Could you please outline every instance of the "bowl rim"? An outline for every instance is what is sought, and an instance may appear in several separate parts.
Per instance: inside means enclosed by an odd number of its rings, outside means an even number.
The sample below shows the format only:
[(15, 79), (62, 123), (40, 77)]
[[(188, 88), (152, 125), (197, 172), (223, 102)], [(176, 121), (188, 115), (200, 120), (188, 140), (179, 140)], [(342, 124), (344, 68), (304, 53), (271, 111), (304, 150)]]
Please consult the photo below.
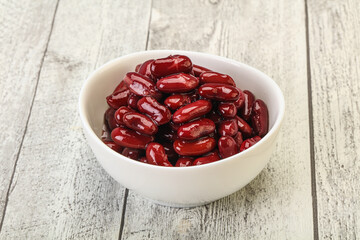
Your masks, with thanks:
[[(91, 138), (95, 139), (96, 144), (100, 146), (112, 156), (122, 159), (130, 164), (134, 164), (140, 167), (144, 167), (161, 171), (194, 171), (199, 169), (212, 168), (217, 166), (234, 160), (238, 157), (245, 157), (263, 145), (279, 129), (284, 118), (285, 110), (285, 101), (283, 93), (277, 83), (271, 78), (259, 70), (244, 63), (228, 58), (212, 54), (200, 52), (168, 49), (169, 50), (150, 50), (135, 52), (118, 57), (107, 62), (93, 71), (86, 79), (83, 83), (80, 91), (79, 100), (79, 105), (78, 103), (80, 117), (84, 130), (87, 131)], [(85, 112), (85, 92), (89, 84), (94, 81), (94, 76), (100, 72), (121, 59), (134, 57), (140, 55), (152, 53), (180, 54), (184, 55), (189, 54), (197, 54), (206, 57), (215, 58), (222, 61), (228, 62), (235, 65), (239, 65), (242, 67), (254, 72), (270, 83), (274, 88), (276, 93), (279, 97), (280, 101), (279, 112), (276, 118), (273, 126), (265, 136), (256, 144), (250, 148), (224, 159), (206, 164), (186, 167), (167, 167), (143, 163), (143, 162), (133, 160), (118, 153), (106, 146), (96, 134), (90, 125)]]

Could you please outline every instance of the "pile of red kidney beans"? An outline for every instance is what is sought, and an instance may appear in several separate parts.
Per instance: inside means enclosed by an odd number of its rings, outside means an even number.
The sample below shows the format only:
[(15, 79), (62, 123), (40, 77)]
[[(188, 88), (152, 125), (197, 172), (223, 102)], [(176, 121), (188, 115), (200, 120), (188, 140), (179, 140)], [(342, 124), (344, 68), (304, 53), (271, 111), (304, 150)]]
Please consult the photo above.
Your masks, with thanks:
[(129, 158), (142, 162), (155, 165), (171, 167), (181, 167), (199, 165), (209, 163), (232, 156), (256, 144), (268, 131), (268, 110), (266, 104), (260, 99), (256, 99), (250, 91), (237, 88), (233, 79), (228, 75), (212, 71), (204, 67), (195, 64), (185, 55), (172, 55), (165, 58), (149, 60), (137, 65), (134, 72), (128, 72), (115, 89), (113, 93), (106, 98), (109, 107), (104, 115), (104, 126), (101, 138), (106, 145), (115, 151)]

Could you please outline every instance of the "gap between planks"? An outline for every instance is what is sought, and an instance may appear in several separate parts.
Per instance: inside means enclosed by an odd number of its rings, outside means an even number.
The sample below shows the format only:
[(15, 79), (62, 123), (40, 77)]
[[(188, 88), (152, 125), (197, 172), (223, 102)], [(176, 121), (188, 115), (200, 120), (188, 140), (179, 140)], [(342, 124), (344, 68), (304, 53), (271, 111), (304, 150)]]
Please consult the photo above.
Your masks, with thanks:
[(4, 220), (9, 199), (10, 190), (12, 185), (17, 165), (18, 161), (22, 148), (25, 136), (26, 135), (28, 126), (29, 120), (31, 116), (33, 106), (37, 91), (39, 81), (44, 61), (48, 48), (54, 25), (56, 15), (59, 3), (60, 0), (57, 0), (57, 1), (53, 15), (52, 22), (51, 22), (49, 34), (47, 40), (44, 51), (39, 68), (36, 79), (35, 88), (34, 93), (32, 97), (30, 107), (25, 126), (24, 130), (19, 147), (19, 149), (16, 155), (16, 158), (13, 169), (8, 188), (5, 201), (2, 217), (0, 223), (0, 232), (1, 232), (3, 225)]

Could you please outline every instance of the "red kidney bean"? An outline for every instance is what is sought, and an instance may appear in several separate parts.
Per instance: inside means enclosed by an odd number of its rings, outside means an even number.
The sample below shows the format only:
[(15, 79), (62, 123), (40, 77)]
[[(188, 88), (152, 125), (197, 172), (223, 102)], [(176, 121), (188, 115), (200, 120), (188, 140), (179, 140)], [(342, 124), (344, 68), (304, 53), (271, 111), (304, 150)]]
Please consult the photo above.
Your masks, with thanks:
[(193, 68), (194, 76), (199, 77), (201, 73), (209, 71), (212, 71), (204, 67), (194, 64), (193, 63)]
[(175, 167), (187, 167), (192, 165), (193, 161), (193, 159), (189, 157), (182, 157), (178, 159), (176, 163)]
[(242, 133), (240, 132), (239, 132), (233, 137), (235, 141), (238, 148), (239, 150), (240, 148), (240, 147), (243, 141)]
[(134, 148), (139, 149), (145, 149), (145, 147), (148, 143), (153, 141), (155, 139), (151, 136), (149, 136), (141, 134), (133, 130), (121, 126), (119, 127), (114, 129), (111, 134), (112, 139), (115, 143), (124, 147)]
[(194, 141), (176, 140), (173, 145), (174, 146), (174, 150), (180, 155), (187, 156), (195, 156), (204, 154), (209, 152), (215, 148), (216, 144), (216, 142), (214, 138), (208, 137), (203, 137), (205, 138), (198, 139)]
[(125, 114), (124, 113), (123, 120), (124, 124), (131, 129), (132, 129), (141, 133), (149, 135), (153, 135), (158, 131), (158, 127), (157, 126), (148, 116), (135, 112), (129, 112)]
[(105, 114), (105, 119), (108, 125), (108, 127), (110, 130), (110, 131), (119, 126), (120, 125), (116, 122), (115, 115), (115, 110), (112, 108), (108, 108), (105, 113), (104, 116)]
[(220, 123), (222, 120), (221, 116), (217, 113), (217, 112), (213, 111), (211, 112), (207, 115), (209, 119), (210, 119), (216, 124)]
[(245, 121), (249, 121), (251, 115), (253, 102), (255, 101), (255, 98), (251, 91), (245, 90), (244, 92), (243, 90), (244, 96), (244, 108), (243, 106), (241, 113), (240, 111), (240, 115)]
[(137, 104), (138, 108), (139, 111), (148, 115), (159, 125), (162, 125), (169, 122), (171, 119), (171, 113), (169, 109), (159, 103), (155, 98), (151, 97), (144, 97), (139, 100)]
[(240, 152), (241, 152), (249, 148), (255, 144), (262, 139), (260, 138), (262, 137), (257, 136), (247, 139), (244, 141), (243, 142), (240, 147)]
[(212, 120), (205, 118), (201, 118), (203, 119), (196, 120), (189, 123), (187, 123), (183, 125), (177, 130), (177, 134), (180, 139), (189, 140), (194, 140), (203, 136), (205, 136), (215, 131), (215, 124)]
[(122, 147), (118, 145), (112, 141), (108, 141), (104, 140), (103, 142), (110, 148), (115, 151), (119, 153), (123, 150), (123, 147)]
[(220, 160), (220, 158), (218, 154), (218, 151), (214, 151), (210, 153), (205, 155), (205, 156), (195, 159), (193, 163), (193, 166), (197, 165), (201, 165), (213, 162)]
[(121, 154), (126, 157), (130, 158), (134, 160), (138, 160), (140, 158), (142, 151), (140, 149), (126, 148), (128, 147), (124, 148)]
[(146, 157), (141, 157), (139, 161), (147, 164), (149, 163)]
[(228, 136), (222, 136), (218, 141), (218, 146), (219, 152), (222, 158), (225, 158), (229, 157), (238, 153), (239, 149), (235, 141), (232, 137)]
[(243, 107), (244, 106), (245, 98), (243, 91), (241, 89), (237, 88), (237, 89), (239, 92), (239, 97), (234, 103), (237, 109), (239, 109)]
[(129, 106), (133, 109), (137, 109), (137, 103), (138, 101), (141, 97), (137, 95), (133, 94), (129, 94), (131, 95), (129, 96), (127, 101), (128, 105)]
[(229, 85), (216, 83), (206, 83), (199, 87), (198, 91), (200, 96), (210, 99), (221, 101), (236, 101), (239, 97), (239, 91), (234, 87)]
[(123, 90), (125, 91), (117, 92), (116, 92), (106, 97), (107, 102), (109, 106), (115, 109), (117, 109), (123, 106), (127, 105), (127, 100), (129, 96), (130, 92), (130, 90)]
[(157, 99), (161, 98), (161, 93), (156, 90), (154, 82), (149, 78), (147, 77), (134, 72), (131, 72), (127, 73), (123, 80), (126, 84), (130, 91), (135, 94), (141, 96), (151, 96)]
[(268, 110), (266, 105), (262, 100), (258, 99), (253, 103), (251, 119), (252, 121), (252, 125), (254, 129), (255, 134), (261, 137), (265, 136), (268, 131)]
[(236, 116), (237, 110), (234, 103), (228, 102), (223, 102), (218, 105), (218, 110), (222, 116), (227, 118), (231, 118), (235, 116)]
[(146, 61), (139, 67), (139, 68), (137, 72), (140, 74), (145, 76), (151, 79), (153, 78), (152, 74), (151, 73), (151, 68), (150, 70), (151, 65), (154, 60), (155, 59), (151, 59)]
[(158, 78), (170, 75), (172, 74), (184, 72), (185, 73), (190, 73), (192, 69), (192, 63), (190, 59), (186, 56), (180, 55), (171, 55), (165, 58), (157, 59), (156, 60), (152, 62), (151, 67), (150, 66), (152, 75)]
[(129, 108), (125, 106), (120, 107), (118, 110), (116, 110), (114, 117), (115, 117), (115, 121), (119, 124), (122, 125), (124, 124), (123, 119), (123, 117), (126, 113), (131, 112), (135, 112), (134, 110)]
[(113, 92), (113, 93), (120, 92), (121, 92), (128, 89), (124, 81), (121, 81), (117, 86)]
[(251, 136), (253, 132), (253, 130), (247, 122), (238, 116), (236, 116), (237, 123), (238, 127), (238, 130), (242, 133), (245, 138), (247, 138)]
[(136, 65), (135, 70), (135, 72), (138, 72), (142, 64), (141, 62), (140, 64)]
[(211, 72), (204, 72), (199, 76), (200, 84), (211, 83), (218, 83), (230, 85), (235, 87), (236, 85), (234, 81), (229, 75), (223, 74), (217, 72), (213, 72), (209, 71)]
[(175, 110), (181, 107), (190, 103), (191, 103), (191, 99), (190, 96), (186, 95), (179, 94), (175, 94), (170, 96), (165, 99), (164, 103), (169, 109), (174, 110)]
[(168, 158), (162, 145), (158, 143), (152, 142), (153, 143), (149, 143), (146, 149), (146, 157), (149, 163), (155, 165), (170, 167), (172, 167), (172, 165), (168, 160)]
[(172, 75), (159, 79), (156, 84), (157, 88), (162, 92), (169, 93), (187, 92), (191, 91), (197, 87), (199, 83), (199, 80), (195, 77), (191, 75), (183, 73), (177, 73), (179, 74)]
[(206, 114), (211, 111), (212, 105), (210, 101), (206, 100), (199, 100), (197, 101), (182, 107), (179, 109), (174, 113), (172, 118), (174, 123), (183, 123)]
[(234, 136), (238, 131), (238, 127), (237, 123), (235, 119), (229, 119), (231, 120), (222, 121), (219, 125), (218, 130), (218, 134), (221, 136)]

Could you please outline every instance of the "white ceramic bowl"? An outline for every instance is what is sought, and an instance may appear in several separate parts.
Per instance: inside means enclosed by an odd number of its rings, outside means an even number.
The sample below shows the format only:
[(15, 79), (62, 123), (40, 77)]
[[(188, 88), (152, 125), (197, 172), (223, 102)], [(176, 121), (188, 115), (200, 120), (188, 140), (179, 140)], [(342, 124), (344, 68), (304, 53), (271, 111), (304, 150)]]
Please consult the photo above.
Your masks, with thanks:
[[(154, 50), (135, 53), (118, 58), (107, 63), (91, 74), (84, 84), (80, 93), (79, 106), (80, 114), (85, 134), (89, 144), (98, 160), (105, 170), (117, 181), (122, 185), (160, 204), (176, 207), (191, 207), (205, 204), (226, 196), (240, 189), (257, 176), (267, 163), (274, 148), (276, 139), (283, 119), (285, 106), (283, 94), (277, 84), (270, 78), (260, 71), (239, 62), (218, 56), (195, 52), (170, 50)], [(239, 88), (251, 90), (256, 97), (261, 99), (267, 104), (269, 112), (269, 131), (265, 137), (251, 148), (228, 158), (212, 163), (198, 166), (175, 168), (156, 166), (132, 160), (117, 153), (106, 146), (100, 139), (104, 113), (107, 108), (105, 97), (109, 95), (127, 72), (133, 71), (136, 65), (149, 59), (166, 57), (171, 54), (178, 54), (187, 55), (194, 63), (231, 76)]]

